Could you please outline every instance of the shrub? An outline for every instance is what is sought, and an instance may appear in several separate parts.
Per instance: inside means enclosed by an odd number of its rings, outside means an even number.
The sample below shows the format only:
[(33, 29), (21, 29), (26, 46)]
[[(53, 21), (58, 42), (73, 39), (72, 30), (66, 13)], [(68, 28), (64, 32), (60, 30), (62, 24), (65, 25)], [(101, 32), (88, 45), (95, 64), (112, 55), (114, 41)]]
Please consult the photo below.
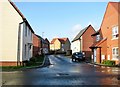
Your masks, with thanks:
[(31, 62), (35, 62), (36, 61), (36, 57), (34, 57), (30, 58), (30, 60)]
[(101, 63), (103, 64), (111, 66), (115, 65), (115, 61), (107, 60), (105, 60)]

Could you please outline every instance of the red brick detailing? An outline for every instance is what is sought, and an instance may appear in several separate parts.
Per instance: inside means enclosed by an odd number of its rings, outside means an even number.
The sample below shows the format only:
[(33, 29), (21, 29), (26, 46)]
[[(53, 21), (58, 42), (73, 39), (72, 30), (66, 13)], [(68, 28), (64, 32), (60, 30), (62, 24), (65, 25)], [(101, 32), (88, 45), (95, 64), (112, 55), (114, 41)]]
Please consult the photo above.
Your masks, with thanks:
[(7, 61), (3, 62), (0, 62), (0, 66), (17, 66), (17, 62), (11, 61), (5, 62)]

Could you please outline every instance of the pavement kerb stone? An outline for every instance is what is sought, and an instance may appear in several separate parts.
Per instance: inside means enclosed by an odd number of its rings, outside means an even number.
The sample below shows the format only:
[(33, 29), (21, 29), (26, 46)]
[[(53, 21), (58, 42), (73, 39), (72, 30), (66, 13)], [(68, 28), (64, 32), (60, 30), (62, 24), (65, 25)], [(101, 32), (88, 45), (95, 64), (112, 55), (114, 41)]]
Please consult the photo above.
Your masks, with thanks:
[[(50, 62), (47, 55), (45, 55), (42, 65), (36, 66), (26, 68), (24, 69), (29, 69), (40, 68), (45, 67), (50, 65)], [(49, 63), (47, 63), (45, 62), (49, 61)]]
[(102, 64), (92, 63), (88, 62), (90, 63), (87, 62), (86, 63), (94, 65), (102, 66), (109, 67), (116, 67), (120, 68), (120, 66), (110, 66)]

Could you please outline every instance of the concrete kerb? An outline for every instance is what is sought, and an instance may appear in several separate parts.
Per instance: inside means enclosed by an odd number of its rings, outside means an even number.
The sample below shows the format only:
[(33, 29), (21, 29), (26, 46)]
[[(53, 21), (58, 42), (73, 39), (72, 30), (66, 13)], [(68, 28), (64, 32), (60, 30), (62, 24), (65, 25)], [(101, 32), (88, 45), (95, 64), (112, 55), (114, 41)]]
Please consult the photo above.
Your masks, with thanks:
[[(28, 67), (28, 68), (25, 68), (26, 69), (42, 68), (42, 67), (46, 67), (49, 66), (51, 64), (47, 55), (45, 55), (42, 65), (39, 65), (39, 66)], [(23, 69), (24, 70), (24, 69)]]
[(102, 64), (93, 63), (89, 62), (85, 62), (88, 64), (90, 64), (100, 66), (111, 67), (116, 67), (120, 68), (120, 66), (110, 66)]

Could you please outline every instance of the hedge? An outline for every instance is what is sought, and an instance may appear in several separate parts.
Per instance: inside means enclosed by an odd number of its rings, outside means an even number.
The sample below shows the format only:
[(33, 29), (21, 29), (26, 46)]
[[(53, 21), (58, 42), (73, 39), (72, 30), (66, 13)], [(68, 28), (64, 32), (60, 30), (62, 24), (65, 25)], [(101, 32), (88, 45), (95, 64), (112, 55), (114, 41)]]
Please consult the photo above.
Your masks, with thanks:
[(101, 63), (103, 64), (111, 66), (115, 65), (115, 61), (107, 60), (105, 60)]

